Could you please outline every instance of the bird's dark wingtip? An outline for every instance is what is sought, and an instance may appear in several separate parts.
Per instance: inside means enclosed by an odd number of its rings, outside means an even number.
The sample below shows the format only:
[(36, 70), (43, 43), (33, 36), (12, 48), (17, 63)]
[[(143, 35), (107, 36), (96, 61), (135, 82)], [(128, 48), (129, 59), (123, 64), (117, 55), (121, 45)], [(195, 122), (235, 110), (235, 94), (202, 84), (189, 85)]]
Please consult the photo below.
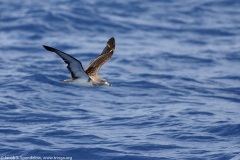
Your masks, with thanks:
[(115, 38), (113, 37), (111, 37), (108, 41), (107, 43), (109, 47), (114, 48), (115, 48)]
[(112, 37), (108, 40), (111, 41), (115, 41), (115, 39), (116, 38)]
[(44, 48), (49, 51), (54, 52), (56, 51), (56, 49), (48, 46), (43, 45)]

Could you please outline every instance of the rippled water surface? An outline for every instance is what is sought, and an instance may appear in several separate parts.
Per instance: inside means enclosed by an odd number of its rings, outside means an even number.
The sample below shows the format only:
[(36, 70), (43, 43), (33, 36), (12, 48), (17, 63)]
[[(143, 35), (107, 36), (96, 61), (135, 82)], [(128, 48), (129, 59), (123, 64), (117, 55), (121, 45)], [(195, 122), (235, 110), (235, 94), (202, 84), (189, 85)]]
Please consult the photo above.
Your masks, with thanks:
[[(0, 159), (4, 160), (11, 157), (17, 159), (27, 157), (32, 160), (59, 157), (63, 159), (86, 160), (173, 160), (177, 159), (218, 160), (240, 160), (240, 29), (240, 1), (236, 0), (169, 1), (157, 0), (140, 1), (134, 0), (99, 1), (95, 0), (83, 1), (66, 0), (54, 1), (34, 1), (30, 0), (16, 1), (0, 1), (0, 85), (1, 89), (0, 100)], [(69, 74), (63, 62), (57, 55), (45, 50), (41, 45), (48, 45), (59, 49), (72, 55), (81, 61), (84, 67), (102, 51), (108, 39), (113, 36), (116, 40), (116, 49), (112, 58), (101, 69), (100, 75), (113, 85), (112, 87), (104, 86), (96, 88), (79, 87), (61, 83), (57, 80), (68, 78)]]

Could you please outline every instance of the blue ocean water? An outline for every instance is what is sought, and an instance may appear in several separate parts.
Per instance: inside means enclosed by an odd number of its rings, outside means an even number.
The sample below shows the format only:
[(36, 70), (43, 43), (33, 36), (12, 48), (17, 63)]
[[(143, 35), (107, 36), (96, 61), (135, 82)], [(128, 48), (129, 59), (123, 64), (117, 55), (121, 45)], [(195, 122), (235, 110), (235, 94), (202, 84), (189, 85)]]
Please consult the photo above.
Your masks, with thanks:
[[(240, 0), (206, 0), (196, 1), (192, 0), (178, 1), (150, 0), (146, 1), (130, 0), (101, 1), (95, 0), (81, 1), (69, 0), (49, 1), (17, 0), (13, 1), (0, 1), (0, 85), (1, 89), (0, 100), (0, 160), (18, 159), (103, 160), (174, 160), (178, 159), (191, 160), (240, 160), (240, 17)], [(108, 39), (113, 36), (116, 40), (116, 49), (112, 58), (101, 69), (100, 75), (113, 85), (112, 87), (103, 86), (95, 88), (78, 87), (58, 82), (70, 76), (62, 60), (56, 55), (45, 50), (41, 45), (47, 45), (57, 48), (74, 56), (82, 62), (84, 67), (102, 51)]]

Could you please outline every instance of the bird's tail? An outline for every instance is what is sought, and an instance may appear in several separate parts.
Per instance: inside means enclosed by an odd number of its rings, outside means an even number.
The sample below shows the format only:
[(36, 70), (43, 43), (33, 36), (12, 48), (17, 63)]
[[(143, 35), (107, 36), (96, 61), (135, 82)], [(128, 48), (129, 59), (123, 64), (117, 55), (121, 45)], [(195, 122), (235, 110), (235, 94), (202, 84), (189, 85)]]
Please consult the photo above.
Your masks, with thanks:
[(73, 79), (68, 79), (64, 80), (58, 80), (61, 82), (69, 83), (73, 82)]

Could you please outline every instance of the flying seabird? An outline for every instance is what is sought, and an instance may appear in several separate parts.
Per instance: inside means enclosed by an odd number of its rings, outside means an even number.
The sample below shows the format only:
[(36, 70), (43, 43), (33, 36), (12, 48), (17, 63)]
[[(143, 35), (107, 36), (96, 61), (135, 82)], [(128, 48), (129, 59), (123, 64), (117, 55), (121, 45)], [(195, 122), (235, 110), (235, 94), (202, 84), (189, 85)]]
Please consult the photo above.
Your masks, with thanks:
[(101, 54), (96, 58), (87, 66), (85, 70), (83, 69), (82, 64), (81, 62), (72, 56), (57, 49), (47, 46), (43, 45), (44, 48), (49, 51), (54, 52), (60, 56), (67, 65), (67, 69), (69, 70), (71, 74), (71, 78), (61, 81), (67, 83), (74, 84), (80, 86), (98, 86), (103, 85), (112, 86), (103, 78), (98, 77), (98, 73), (100, 69), (111, 57), (112, 56), (115, 49), (115, 40), (112, 36), (108, 41), (105, 48), (103, 50)]

